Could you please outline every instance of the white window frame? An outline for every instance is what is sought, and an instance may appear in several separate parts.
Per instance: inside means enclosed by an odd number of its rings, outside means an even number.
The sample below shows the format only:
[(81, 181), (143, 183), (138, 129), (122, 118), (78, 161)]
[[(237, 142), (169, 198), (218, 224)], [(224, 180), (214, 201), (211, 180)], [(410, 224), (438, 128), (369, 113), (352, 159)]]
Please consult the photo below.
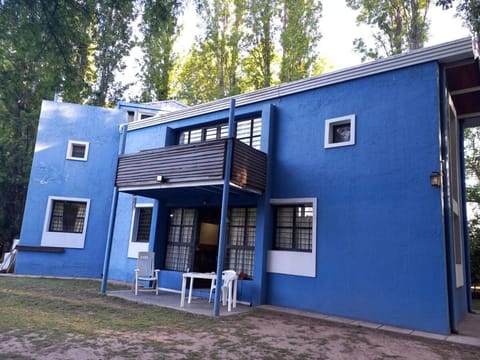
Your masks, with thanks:
[(152, 221), (150, 231), (151, 235), (153, 230), (152, 228), (153, 222), (153, 213), (154, 203), (136, 203), (134, 209), (133, 207), (132, 216), (130, 229), (129, 242), (128, 253), (128, 257), (136, 259), (138, 258), (138, 253), (142, 251), (148, 251), (150, 242), (137, 242), (136, 238), (138, 230), (138, 226), (140, 213), (139, 209), (144, 208), (152, 208)]
[[(70, 140), (69, 139), (67, 148), (66, 159), (71, 160), (83, 161), (87, 161), (88, 160), (89, 146), (89, 142), (83, 141)], [(73, 147), (74, 145), (85, 146), (85, 152), (83, 157), (82, 158), (78, 157), (74, 157), (72, 153), (73, 151)]]
[(282, 250), (269, 250), (267, 256), (267, 272), (309, 277), (316, 277), (316, 254), (317, 232), (317, 198), (292, 198), (290, 199), (270, 199), (270, 205), (275, 206), (305, 204), (311, 204), (313, 209), (312, 234), (312, 252), (306, 252)]
[[(47, 205), (41, 242), (41, 246), (61, 247), (70, 248), (84, 248), (86, 234), (88, 223), (90, 203), (90, 199), (84, 198), (63, 197), (55, 196), (49, 196)], [(53, 209), (53, 204), (55, 200), (63, 201), (82, 202), (86, 202), (85, 217), (82, 233), (58, 232), (50, 232), (49, 227)]]
[[(355, 138), (356, 118), (355, 114), (351, 114), (339, 117), (327, 119), (325, 122), (325, 126), (324, 145), (325, 148), (330, 148), (346, 146), (355, 145)], [(334, 126), (342, 125), (345, 124), (350, 124), (350, 140), (341, 142), (333, 142), (334, 135), (333, 130)]]

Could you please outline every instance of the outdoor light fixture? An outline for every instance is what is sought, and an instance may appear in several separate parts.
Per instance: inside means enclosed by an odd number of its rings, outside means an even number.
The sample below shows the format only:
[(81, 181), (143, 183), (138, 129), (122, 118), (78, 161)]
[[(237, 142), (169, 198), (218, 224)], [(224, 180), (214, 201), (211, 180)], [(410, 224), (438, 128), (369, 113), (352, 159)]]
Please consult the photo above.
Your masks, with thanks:
[(165, 180), (163, 176), (160, 175), (156, 177), (156, 181), (159, 182), (164, 182), (164, 180)]
[(430, 176), (430, 182), (432, 186), (439, 187), (441, 186), (442, 180), (441, 173), (437, 171), (433, 171)]

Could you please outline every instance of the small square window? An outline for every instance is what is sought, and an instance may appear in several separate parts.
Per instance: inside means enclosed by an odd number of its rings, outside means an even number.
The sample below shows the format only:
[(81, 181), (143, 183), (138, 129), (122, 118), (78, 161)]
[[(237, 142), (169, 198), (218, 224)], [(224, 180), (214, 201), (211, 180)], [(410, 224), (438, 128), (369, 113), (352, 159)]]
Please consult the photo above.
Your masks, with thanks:
[(324, 147), (327, 148), (343, 146), (351, 145), (355, 144), (355, 115), (354, 114), (325, 120), (325, 142)]
[(77, 160), (86, 161), (88, 158), (89, 143), (88, 142), (78, 141), (74, 141), (70, 140), (68, 144), (67, 153), (66, 158), (70, 160)]

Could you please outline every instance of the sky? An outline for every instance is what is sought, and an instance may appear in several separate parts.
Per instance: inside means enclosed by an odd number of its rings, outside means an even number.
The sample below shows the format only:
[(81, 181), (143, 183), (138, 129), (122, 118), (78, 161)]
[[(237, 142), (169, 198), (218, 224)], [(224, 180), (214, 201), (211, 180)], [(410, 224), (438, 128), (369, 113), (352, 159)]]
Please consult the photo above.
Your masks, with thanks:
[[(339, 69), (355, 65), (361, 63), (361, 56), (353, 51), (353, 42), (355, 38), (362, 37), (366, 39), (371, 37), (372, 32), (368, 26), (364, 25), (360, 27), (356, 27), (356, 20), (357, 12), (349, 8), (345, 5), (345, 1), (333, 0), (323, 0), (323, 16), (320, 26), (323, 37), (320, 42), (320, 50), (323, 56), (333, 65), (335, 69)], [(462, 27), (462, 20), (455, 17), (455, 9), (443, 10), (439, 7), (433, 6), (429, 10), (429, 17), (431, 21), (429, 34), (430, 38), (426, 46), (430, 46), (469, 36), (468, 28)]]
[[(356, 65), (361, 63), (361, 55), (353, 52), (353, 40), (358, 37), (366, 39), (371, 38), (372, 31), (367, 25), (357, 26), (356, 21), (357, 12), (347, 7), (344, 0), (323, 0), (323, 16), (319, 25), (322, 35), (319, 46), (320, 56), (326, 59), (332, 70), (336, 70)], [(455, 9), (443, 10), (439, 7), (433, 6), (429, 9), (430, 27), (430, 39), (425, 46), (431, 46), (469, 36), (467, 28), (462, 25), (462, 20), (455, 16)], [(185, 17), (179, 21), (183, 28), (179, 43), (175, 50), (188, 49), (194, 40), (198, 19), (192, 6), (185, 13)], [(127, 61), (127, 67), (124, 77), (124, 82), (134, 82), (139, 69), (136, 58), (141, 57), (141, 51), (137, 48), (132, 51), (131, 56)], [(125, 94), (129, 97), (139, 92), (138, 86), (133, 86), (131, 90)]]

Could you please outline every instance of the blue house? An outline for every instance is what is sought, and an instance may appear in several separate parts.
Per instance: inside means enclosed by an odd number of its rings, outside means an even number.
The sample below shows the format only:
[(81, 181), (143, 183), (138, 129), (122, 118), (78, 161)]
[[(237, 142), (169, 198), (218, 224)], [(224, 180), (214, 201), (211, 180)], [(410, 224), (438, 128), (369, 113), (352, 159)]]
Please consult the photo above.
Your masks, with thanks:
[(470, 39), (463, 39), (298, 81), (284, 84), (196, 106), (141, 116), (151, 110), (147, 105), (122, 103), (114, 110), (47, 101), (43, 102), (15, 272), (21, 274), (88, 277), (131, 282), (138, 251), (155, 250), (160, 288), (179, 290), (185, 271), (211, 272), (229, 268), (239, 273), (238, 299), (251, 305), (270, 304), (445, 334), (455, 331), (471, 305), (462, 144), (463, 128), (480, 124), (480, 66)]

